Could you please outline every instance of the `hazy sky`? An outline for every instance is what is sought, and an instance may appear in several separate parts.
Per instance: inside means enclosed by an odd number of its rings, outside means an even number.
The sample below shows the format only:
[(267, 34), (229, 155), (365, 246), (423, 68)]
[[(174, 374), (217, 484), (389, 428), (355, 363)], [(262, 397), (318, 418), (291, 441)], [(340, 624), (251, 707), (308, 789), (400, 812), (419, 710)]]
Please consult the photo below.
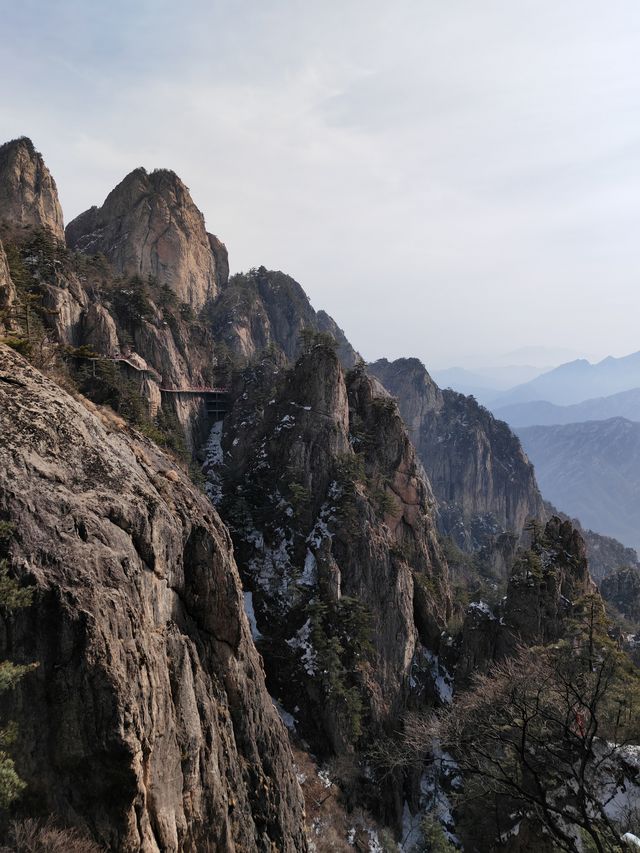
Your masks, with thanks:
[(562, 346), (594, 357), (640, 350), (640, 2), (636, 0), (289, 0), (20, 0), (0, 0), (0, 138), (30, 135), (57, 180), (66, 221), (102, 199), (127, 172), (138, 166), (173, 168), (187, 183), (211, 230), (227, 242), (233, 271), (263, 264), (290, 273), (305, 287), (315, 307), (328, 309), (366, 358), (418, 355), (431, 367), (492, 361), (493, 354), (531, 345)]

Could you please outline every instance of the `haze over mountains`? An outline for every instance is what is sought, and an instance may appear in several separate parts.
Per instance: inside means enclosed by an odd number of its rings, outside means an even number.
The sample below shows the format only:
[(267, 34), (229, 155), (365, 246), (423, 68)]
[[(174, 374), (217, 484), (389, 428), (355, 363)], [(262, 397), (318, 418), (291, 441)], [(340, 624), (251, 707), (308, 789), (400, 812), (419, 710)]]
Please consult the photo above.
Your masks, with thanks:
[(540, 488), (547, 499), (564, 511), (579, 518), (583, 524), (597, 531), (620, 539), (624, 544), (638, 549), (640, 545), (640, 424), (623, 418), (613, 418), (603, 421), (593, 421), (555, 426), (532, 426), (516, 430), (527, 454), (533, 463)]
[(516, 366), (470, 371), (459, 367), (433, 372), (440, 384), (473, 395), (495, 415), (516, 430), (534, 467), (543, 495), (562, 511), (579, 518), (584, 525), (602, 534), (620, 539), (625, 545), (637, 548), (640, 544), (640, 514), (638, 510), (638, 485), (640, 479), (640, 351), (620, 358), (608, 357), (596, 363), (580, 358), (539, 373), (507, 389), (504, 382), (508, 377), (535, 371), (532, 367)]
[(614, 395), (587, 400), (574, 404), (562, 406), (542, 400), (515, 404), (494, 409), (494, 414), (514, 427), (540, 425), (569, 424), (587, 421), (605, 420), (612, 417), (622, 417), (634, 421), (640, 421), (640, 388), (635, 388)]
[(543, 400), (560, 405), (574, 404), (597, 397), (610, 395), (640, 387), (640, 351), (621, 358), (608, 357), (597, 363), (593, 364), (585, 359), (579, 359), (562, 365), (506, 392), (494, 401), (494, 407), (501, 407), (516, 403)]

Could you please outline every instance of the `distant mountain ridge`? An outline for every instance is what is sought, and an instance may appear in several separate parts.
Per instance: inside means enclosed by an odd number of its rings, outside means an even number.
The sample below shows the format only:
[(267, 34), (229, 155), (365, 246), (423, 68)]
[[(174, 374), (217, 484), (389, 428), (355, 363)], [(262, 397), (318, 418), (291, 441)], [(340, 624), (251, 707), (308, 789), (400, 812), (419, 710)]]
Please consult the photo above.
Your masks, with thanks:
[(523, 403), (516, 403), (509, 406), (494, 408), (494, 414), (514, 427), (523, 427), (537, 425), (556, 425), (608, 419), (615, 417), (622, 417), (632, 421), (640, 421), (640, 387), (612, 395), (586, 400), (580, 403), (564, 406), (557, 405), (543, 400)]
[(608, 357), (597, 363), (593, 364), (585, 359), (580, 359), (561, 365), (554, 369), (497, 397), (493, 402), (496, 409), (519, 403), (544, 400), (558, 405), (568, 405), (599, 397), (608, 396), (640, 387), (640, 351), (620, 358)]
[(623, 418), (612, 418), (607, 420), (554, 426), (535, 426), (516, 429), (529, 459), (533, 462), (538, 483), (545, 497), (563, 511), (579, 518), (583, 525), (599, 533), (615, 537), (626, 545), (638, 549), (640, 545), (640, 424)]

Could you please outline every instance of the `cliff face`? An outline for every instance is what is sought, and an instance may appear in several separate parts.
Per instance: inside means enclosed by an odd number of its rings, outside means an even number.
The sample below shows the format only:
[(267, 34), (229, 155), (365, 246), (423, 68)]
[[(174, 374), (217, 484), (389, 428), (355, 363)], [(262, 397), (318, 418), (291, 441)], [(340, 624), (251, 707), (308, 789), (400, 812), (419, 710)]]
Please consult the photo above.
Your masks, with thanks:
[(536, 484), (533, 468), (527, 459), (518, 440), (505, 424), (497, 420), (473, 399), (448, 390), (440, 391), (418, 359), (401, 359), (391, 363), (384, 359), (367, 367), (397, 399), (399, 407), (419, 456), (427, 472), (440, 507), (440, 522), (444, 533), (451, 536), (462, 548), (475, 549), (486, 543), (487, 538), (508, 530), (520, 536), (528, 518), (544, 518), (543, 502)]
[(0, 333), (8, 331), (13, 327), (13, 321), (11, 315), (11, 311), (16, 299), (16, 291), (11, 276), (5, 251), (1, 241), (0, 243)]
[(140, 167), (130, 173), (107, 197), (101, 208), (93, 207), (69, 223), (66, 230), (67, 244), (71, 249), (91, 255), (104, 254), (117, 272), (126, 275), (154, 276), (159, 287), (168, 286), (180, 300), (198, 312), (207, 301), (215, 296), (228, 275), (228, 262), (223, 244), (206, 233), (203, 217), (191, 198), (188, 189), (173, 172), (164, 169), (148, 173)]
[(564, 635), (571, 619), (580, 613), (586, 597), (592, 596), (595, 607), (602, 608), (602, 603), (589, 573), (585, 543), (580, 533), (569, 521), (553, 515), (543, 527), (533, 532), (531, 546), (518, 552), (508, 582), (506, 596), (493, 611), (485, 602), (474, 603), (468, 608), (459, 641), (456, 682), (464, 686), (473, 672), (482, 671), (492, 662), (513, 653), (520, 644), (531, 646), (554, 642)]
[(62, 821), (83, 825), (101, 842), (118, 851), (185, 851), (303, 850), (302, 805), (285, 733), (265, 688), (261, 663), (251, 640), (229, 538), (211, 504), (154, 445), (120, 428), (114, 415), (102, 421), (6, 347), (0, 347), (0, 518), (14, 525), (8, 553), (12, 575), (35, 590), (32, 607), (2, 618), (0, 656), (40, 663), (11, 695), (9, 712), (21, 722), (15, 763), (29, 785), (32, 809), (56, 814)]
[(640, 624), (640, 573), (636, 567), (622, 567), (608, 575), (602, 580), (600, 591), (603, 598), (610, 603), (624, 616), (635, 624)]
[[(428, 651), (436, 650), (450, 607), (446, 568), (437, 544), (433, 516), (434, 501), (394, 403), (380, 386), (356, 368), (345, 377), (335, 352), (323, 345), (313, 345), (288, 372), (268, 360), (246, 371), (234, 393), (235, 403), (224, 424), (221, 449), (212, 451), (208, 473), (231, 529), (241, 571), (251, 594), (259, 641), (274, 689), (319, 750), (343, 753), (399, 718), (418, 682), (433, 685)], [(360, 727), (366, 718), (367, 733)]]
[(301, 333), (305, 330), (330, 334), (336, 340), (340, 359), (344, 367), (349, 368), (354, 366), (358, 358), (357, 354), (335, 322), (323, 311), (315, 312), (301, 286), (291, 277), (281, 272), (267, 270), (262, 267), (247, 273), (233, 276), (224, 292), (212, 307), (212, 325), (215, 337), (225, 345), (238, 363), (244, 365), (259, 356), (266, 350), (275, 349), (290, 361), (295, 360), (301, 351)]
[(19, 233), (33, 229), (45, 228), (58, 240), (64, 242), (63, 214), (59, 203), (56, 185), (40, 154), (35, 149), (30, 140), (22, 138), (0, 145), (0, 225), (3, 231), (8, 230)]

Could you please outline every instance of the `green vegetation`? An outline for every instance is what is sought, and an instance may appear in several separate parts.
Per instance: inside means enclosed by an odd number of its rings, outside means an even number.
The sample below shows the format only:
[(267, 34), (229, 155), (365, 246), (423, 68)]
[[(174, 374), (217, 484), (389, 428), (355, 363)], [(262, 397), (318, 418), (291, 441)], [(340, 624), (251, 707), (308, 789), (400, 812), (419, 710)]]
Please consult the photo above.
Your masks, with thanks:
[(338, 344), (336, 340), (331, 334), (324, 332), (320, 332), (310, 327), (303, 327), (300, 333), (299, 344), (300, 350), (302, 354), (307, 354), (317, 347), (326, 348), (336, 352)]
[(4, 339), (5, 343), (41, 367), (49, 361), (57, 348), (49, 339), (47, 332), (47, 319), (55, 313), (46, 308), (44, 297), (43, 280), (55, 281), (58, 254), (66, 255), (66, 250), (46, 231), (36, 231), (29, 241), (20, 247), (10, 241), (4, 246), (11, 277), (16, 289), (16, 299), (14, 304), (4, 309), (2, 320), (16, 331)]
[(130, 333), (144, 321), (153, 317), (153, 309), (150, 299), (150, 291), (149, 282), (136, 275), (125, 281), (118, 282), (113, 288), (110, 295), (113, 307), (119, 322)]
[[(16, 528), (4, 520), (0, 525), (0, 583), (0, 611), (5, 615), (17, 609), (27, 607), (32, 603), (33, 589), (21, 587), (9, 574), (8, 561), (6, 557), (10, 540)], [(11, 721), (6, 721), (0, 729), (0, 808), (5, 809), (16, 799), (25, 788), (25, 784), (19, 777), (9, 751), (17, 736), (17, 725)], [(10, 661), (1, 661), (0, 666), (0, 694), (12, 689), (26, 674), (36, 668), (37, 664), (18, 665)]]
[(436, 815), (432, 813), (428, 813), (423, 818), (420, 825), (420, 830), (422, 837), (420, 844), (414, 853), (456, 853), (458, 848), (448, 840), (443, 828)]
[(361, 736), (364, 709), (359, 676), (367, 653), (371, 651), (371, 619), (368, 609), (355, 598), (344, 596), (336, 602), (317, 600), (310, 605), (311, 634), (310, 639), (316, 655), (316, 664), (319, 672), (318, 678), (326, 698), (345, 727), (348, 737), (355, 741)]

